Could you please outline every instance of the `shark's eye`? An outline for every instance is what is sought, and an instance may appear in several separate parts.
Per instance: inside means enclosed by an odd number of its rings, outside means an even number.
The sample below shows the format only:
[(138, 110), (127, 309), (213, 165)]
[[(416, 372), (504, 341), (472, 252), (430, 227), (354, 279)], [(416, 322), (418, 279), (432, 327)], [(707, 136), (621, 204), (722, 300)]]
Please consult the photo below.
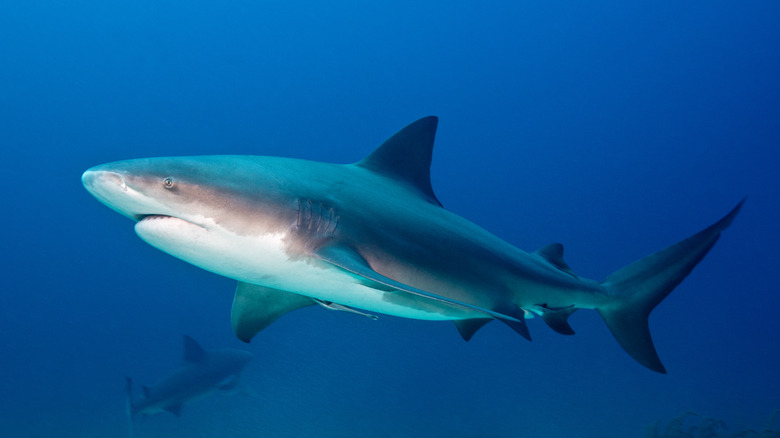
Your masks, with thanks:
[(170, 177), (167, 177), (163, 179), (163, 184), (166, 189), (170, 189), (174, 188), (175, 184), (175, 182), (174, 178)]

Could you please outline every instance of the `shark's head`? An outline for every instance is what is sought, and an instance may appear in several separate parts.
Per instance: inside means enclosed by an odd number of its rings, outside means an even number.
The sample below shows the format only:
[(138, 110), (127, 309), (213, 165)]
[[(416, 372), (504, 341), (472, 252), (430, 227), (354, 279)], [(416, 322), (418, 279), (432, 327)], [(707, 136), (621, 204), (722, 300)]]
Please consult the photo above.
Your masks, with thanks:
[[(93, 167), (82, 174), (82, 181), (86, 189), (100, 201), (120, 213), (139, 222), (151, 217), (166, 217), (179, 219), (209, 229), (216, 223), (227, 228), (235, 228), (238, 224), (228, 223), (252, 208), (252, 222), (257, 223), (259, 219), (276, 217), (278, 187), (272, 187), (278, 182), (255, 157), (202, 156), (140, 159), (114, 162)], [(238, 166), (235, 160), (245, 160), (250, 166)], [(275, 211), (263, 214), (269, 207)]]
[[(122, 161), (100, 165), (87, 170), (81, 178), (85, 188), (102, 203), (136, 222), (135, 230), (142, 239), (164, 251), (211, 271), (223, 272), (227, 266), (215, 266), (214, 263), (232, 263), (234, 268), (242, 255), (230, 251), (237, 239), (267, 237), (278, 240), (283, 238), (297, 217), (297, 205), (294, 197), (285, 196), (273, 171), (267, 171), (267, 165), (253, 157), (204, 156), (199, 157), (157, 158)], [(246, 160), (245, 164), (237, 167), (236, 160)], [(207, 256), (221, 253), (221, 259)]]
[(100, 165), (87, 170), (82, 176), (82, 182), (86, 189), (101, 202), (121, 214), (138, 222), (148, 218), (158, 216), (175, 218), (205, 227), (204, 218), (199, 218), (192, 214), (194, 209), (184, 207), (193, 201), (193, 191), (197, 190), (197, 181), (193, 179), (193, 173), (165, 159), (142, 159), (116, 162)]

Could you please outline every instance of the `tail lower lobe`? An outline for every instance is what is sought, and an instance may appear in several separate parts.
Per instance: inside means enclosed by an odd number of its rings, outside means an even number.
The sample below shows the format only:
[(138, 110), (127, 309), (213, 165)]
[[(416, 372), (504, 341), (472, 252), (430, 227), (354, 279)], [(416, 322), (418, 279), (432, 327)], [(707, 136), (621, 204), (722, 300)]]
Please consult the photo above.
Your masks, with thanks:
[(651, 312), (693, 269), (704, 257), (718, 240), (722, 231), (728, 227), (739, 212), (744, 202), (744, 198), (722, 219), (705, 229), (679, 242), (635, 262), (615, 272), (602, 282), (613, 299), (607, 304), (597, 309), (615, 338), (625, 351), (642, 365), (656, 372), (665, 373), (666, 371), (658, 356), (649, 331), (648, 318)]

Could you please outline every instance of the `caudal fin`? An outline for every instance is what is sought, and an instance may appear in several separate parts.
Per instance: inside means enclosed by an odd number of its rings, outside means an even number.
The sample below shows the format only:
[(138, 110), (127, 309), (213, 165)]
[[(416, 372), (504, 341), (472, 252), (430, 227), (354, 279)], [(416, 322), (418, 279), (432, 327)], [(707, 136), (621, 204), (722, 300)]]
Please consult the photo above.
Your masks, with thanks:
[(722, 231), (729, 226), (742, 207), (744, 199), (723, 218), (709, 227), (673, 245), (639, 260), (613, 273), (602, 283), (614, 299), (608, 304), (597, 309), (615, 338), (625, 351), (641, 364), (654, 371), (662, 373), (666, 371), (658, 356), (652, 341), (648, 324), (648, 318), (650, 313), (692, 270), (703, 258), (718, 240)]

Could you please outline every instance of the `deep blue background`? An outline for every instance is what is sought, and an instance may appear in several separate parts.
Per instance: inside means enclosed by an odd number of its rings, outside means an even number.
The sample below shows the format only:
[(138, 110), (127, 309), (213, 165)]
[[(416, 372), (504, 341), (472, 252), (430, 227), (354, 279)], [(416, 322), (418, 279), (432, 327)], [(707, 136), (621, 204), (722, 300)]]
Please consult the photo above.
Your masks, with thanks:
[[(150, 384), (178, 366), (182, 333), (190, 334), (207, 347), (244, 347), (256, 355), (244, 379), (259, 396), (214, 397), (185, 406), (182, 418), (162, 414), (137, 425), (137, 437), (399, 437), (422, 436), (489, 437), (641, 437), (647, 425), (689, 410), (726, 420), (733, 428), (761, 425), (780, 402), (779, 254), (780, 186), (780, 4), (776, 1), (511, 2), (421, 1), (32, 1), (0, 3), (0, 173), (2, 193), (3, 276), (0, 285), (0, 432), (4, 437), (124, 437), (123, 376)], [(403, 125), (428, 114), (441, 116), (432, 171), (434, 189), (444, 205), (527, 251), (555, 241), (566, 243), (566, 260), (579, 275), (597, 279), (712, 223), (748, 194), (744, 211), (696, 271), (651, 315), (651, 329), (669, 375), (657, 375), (636, 364), (618, 346), (594, 311), (572, 316), (576, 337), (558, 336), (538, 320), (531, 321), (532, 344), (500, 324), (491, 324), (465, 344), (450, 324), (382, 317), (377, 321), (310, 308), (285, 316), (246, 347), (233, 337), (228, 318), (234, 283), (194, 268), (146, 245), (133, 234), (132, 223), (96, 202), (79, 184), (84, 169), (107, 161), (150, 156), (210, 154), (280, 155), (336, 162), (356, 162)]]

